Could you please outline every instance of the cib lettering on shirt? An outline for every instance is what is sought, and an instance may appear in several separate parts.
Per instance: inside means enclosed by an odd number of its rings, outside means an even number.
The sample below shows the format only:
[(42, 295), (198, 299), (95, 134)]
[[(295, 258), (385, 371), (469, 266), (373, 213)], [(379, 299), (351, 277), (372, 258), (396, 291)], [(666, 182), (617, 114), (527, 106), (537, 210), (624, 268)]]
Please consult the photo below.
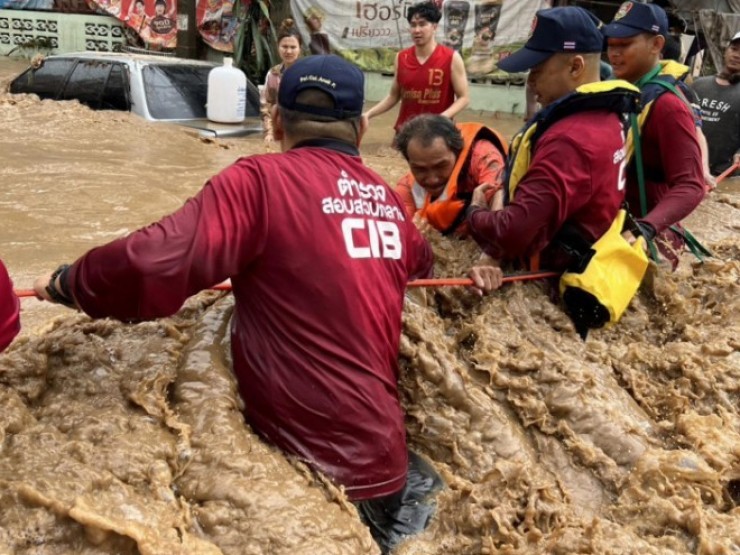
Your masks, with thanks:
[(322, 211), (327, 216), (342, 216), (338, 223), (348, 255), (354, 259), (373, 259), (382, 258), (398, 260), (403, 257), (403, 247), (398, 222), (405, 222), (405, 216), (401, 208), (388, 200), (389, 192), (385, 184), (366, 184), (350, 175), (342, 169), (336, 181), (336, 195), (321, 199)]

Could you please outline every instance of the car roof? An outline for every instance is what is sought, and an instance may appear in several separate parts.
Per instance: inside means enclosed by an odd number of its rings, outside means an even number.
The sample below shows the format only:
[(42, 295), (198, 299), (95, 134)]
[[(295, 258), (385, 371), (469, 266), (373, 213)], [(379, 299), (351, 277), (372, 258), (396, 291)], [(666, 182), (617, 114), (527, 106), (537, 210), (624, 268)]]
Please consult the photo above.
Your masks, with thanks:
[(114, 61), (122, 63), (139, 64), (145, 65), (149, 64), (170, 65), (197, 65), (207, 67), (215, 67), (217, 64), (207, 61), (174, 57), (170, 56), (140, 54), (136, 53), (116, 52), (88, 52), (82, 51), (62, 54), (58, 54), (47, 56), (46, 59), (78, 59), (99, 60)]

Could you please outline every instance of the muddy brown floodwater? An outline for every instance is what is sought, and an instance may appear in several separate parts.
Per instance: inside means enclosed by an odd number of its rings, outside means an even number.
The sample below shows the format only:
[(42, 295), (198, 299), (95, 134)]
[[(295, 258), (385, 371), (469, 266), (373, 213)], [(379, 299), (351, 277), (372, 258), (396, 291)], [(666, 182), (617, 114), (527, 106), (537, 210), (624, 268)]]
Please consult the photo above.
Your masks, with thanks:
[[(447, 483), (431, 527), (396, 550), (401, 554), (739, 554), (740, 548), (740, 186), (729, 180), (706, 199), (688, 224), (716, 255), (701, 265), (686, 257), (675, 275), (655, 268), (620, 323), (581, 341), (542, 283), (516, 284), (479, 300), (462, 289), (439, 289), (408, 297), (400, 355), (400, 382), (410, 445), (434, 464)], [(233, 304), (229, 295), (207, 292), (196, 296), (173, 318), (134, 325), (90, 318), (31, 299), (23, 300), (23, 333), (0, 358), (0, 554), (377, 554), (374, 542), (341, 492), (260, 440), (243, 422), (229, 359), (227, 327)], [(79, 105), (0, 94), (0, 252), (18, 288), (29, 288), (34, 277), (100, 243), (125, 234), (179, 207), (211, 175), (241, 156), (262, 152), (261, 140), (205, 141), (178, 127), (149, 124), (127, 114), (91, 111)], [(401, 159), (388, 148), (393, 114), (376, 121), (362, 148), (366, 162), (393, 183), (406, 170)], [(462, 276), (477, 254), (474, 245), (433, 237), (438, 276)], [(516, 119), (468, 112), (465, 119), (483, 119), (510, 135), (519, 124)], [(27, 64), (0, 59), (0, 83)]]

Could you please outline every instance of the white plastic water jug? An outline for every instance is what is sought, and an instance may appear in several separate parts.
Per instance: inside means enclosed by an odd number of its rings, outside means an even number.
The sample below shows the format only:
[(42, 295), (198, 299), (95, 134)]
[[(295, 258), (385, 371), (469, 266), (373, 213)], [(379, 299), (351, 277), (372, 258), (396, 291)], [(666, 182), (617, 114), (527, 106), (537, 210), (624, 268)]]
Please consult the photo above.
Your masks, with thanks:
[(233, 67), (233, 58), (225, 57), (223, 66), (214, 68), (209, 72), (208, 81), (207, 106), (207, 118), (212, 121), (222, 123), (235, 123), (243, 121), (245, 117), (247, 80), (245, 74), (240, 69)]

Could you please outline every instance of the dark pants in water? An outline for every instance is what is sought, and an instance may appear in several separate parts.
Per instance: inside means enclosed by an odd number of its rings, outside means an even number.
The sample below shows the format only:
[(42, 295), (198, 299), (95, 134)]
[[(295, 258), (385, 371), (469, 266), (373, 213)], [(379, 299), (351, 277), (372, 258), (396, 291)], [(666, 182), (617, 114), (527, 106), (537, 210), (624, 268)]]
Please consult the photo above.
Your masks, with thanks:
[(442, 479), (426, 461), (414, 453), (409, 451), (409, 465), (406, 485), (401, 491), (381, 498), (357, 502), (356, 505), (361, 517), (370, 530), (373, 537), (380, 547), (383, 554), (388, 554), (405, 539), (424, 530), (429, 523), (435, 511), (436, 503), (433, 495), (443, 487)]

